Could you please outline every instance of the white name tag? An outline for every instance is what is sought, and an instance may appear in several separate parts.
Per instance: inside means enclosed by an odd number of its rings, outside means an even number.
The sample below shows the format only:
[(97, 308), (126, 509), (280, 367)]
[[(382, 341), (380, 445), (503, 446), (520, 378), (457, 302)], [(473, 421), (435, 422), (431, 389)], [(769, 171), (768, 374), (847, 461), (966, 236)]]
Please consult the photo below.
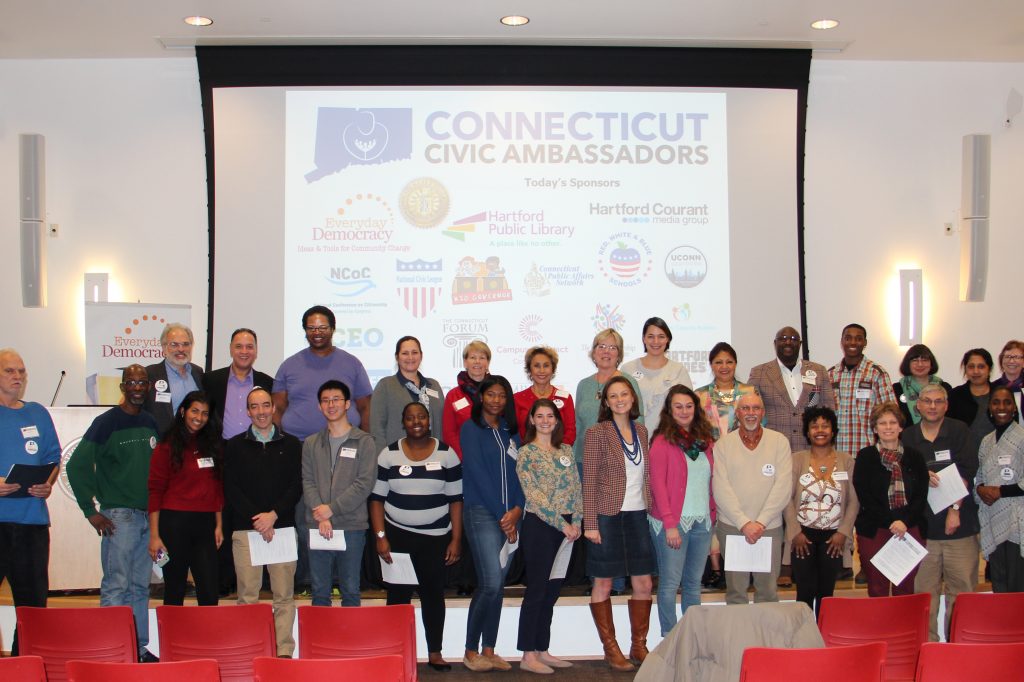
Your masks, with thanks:
[(1005, 467), (1001, 470), (1000, 475), (1003, 481), (1009, 482), (1013, 480), (1015, 476), (1015, 472), (1010, 467)]
[(814, 475), (810, 473), (805, 473), (799, 478), (799, 482), (804, 486), (808, 485), (814, 481), (815, 479)]
[(357, 452), (355, 448), (347, 448), (343, 447), (339, 449), (338, 457), (343, 458), (350, 458), (354, 459)]
[(425, 463), (425, 471), (441, 471), (442, 467), (441, 463), (436, 461), (429, 461)]
[(517, 460), (518, 455), (518, 451), (514, 443), (510, 443), (509, 448), (508, 446), (507, 452), (508, 456), (512, 458), (513, 460)]
[(951, 455), (950, 450), (946, 450), (936, 451), (934, 453), (935, 461), (939, 462), (951, 460)]
[(870, 400), (872, 396), (871, 389), (865, 388), (857, 388), (855, 394), (855, 398), (858, 400)]
[(166, 392), (168, 389), (168, 381), (161, 379), (154, 383), (154, 388), (156, 392)]
[(1011, 462), (1011, 455), (999, 455), (997, 458), (998, 465), (1003, 466), (1008, 466)]
[(155, 396), (155, 402), (160, 403), (168, 403), (168, 404), (172, 402), (172, 396), (170, 392), (158, 392)]
[(775, 468), (773, 464), (768, 463), (763, 465), (762, 470), (762, 475), (767, 477), (771, 477), (775, 475)]
[(434, 398), (439, 398), (439, 394), (436, 390), (429, 388), (425, 388), (425, 392), (429, 397)]
[(559, 409), (562, 409), (564, 406), (564, 400), (557, 398), (553, 400), (553, 404)]
[(849, 481), (849, 473), (846, 471), (833, 471), (833, 481)]
[(557, 397), (564, 398), (568, 398), (569, 394), (565, 391), (561, 389), (556, 389), (555, 393), (553, 394)]
[(39, 450), (38, 444), (33, 440), (29, 440), (25, 442), (25, 450), (27, 454), (32, 455), (36, 454)]
[(467, 398), (463, 397), (454, 402), (453, 407), (456, 411), (461, 410), (469, 406), (471, 402)]
[(39, 437), (39, 433), (38, 428), (34, 425), (23, 427), (20, 429), (23, 438), (32, 438)]
[(405, 476), (410, 476), (412, 473), (412, 467), (409, 465), (402, 465), (399, 469), (400, 475)]
[(211, 457), (201, 457), (203, 458), (198, 458), (197, 463), (200, 469), (208, 468), (212, 468), (214, 465), (214, 459)]

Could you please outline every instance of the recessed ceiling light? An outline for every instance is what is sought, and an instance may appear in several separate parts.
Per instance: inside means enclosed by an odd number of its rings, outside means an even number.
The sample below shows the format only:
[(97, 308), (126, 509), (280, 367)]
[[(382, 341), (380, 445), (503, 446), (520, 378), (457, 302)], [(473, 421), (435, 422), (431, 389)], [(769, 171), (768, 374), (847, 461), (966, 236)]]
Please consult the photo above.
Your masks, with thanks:
[(525, 25), (530, 21), (528, 17), (520, 15), (509, 15), (501, 18), (500, 21), (503, 25), (514, 27)]
[(193, 26), (203, 27), (211, 25), (214, 21), (206, 16), (190, 16), (183, 19), (184, 23)]
[(831, 19), (822, 19), (812, 22), (810, 25), (811, 28), (821, 30), (826, 30), (834, 28), (839, 25), (839, 21)]

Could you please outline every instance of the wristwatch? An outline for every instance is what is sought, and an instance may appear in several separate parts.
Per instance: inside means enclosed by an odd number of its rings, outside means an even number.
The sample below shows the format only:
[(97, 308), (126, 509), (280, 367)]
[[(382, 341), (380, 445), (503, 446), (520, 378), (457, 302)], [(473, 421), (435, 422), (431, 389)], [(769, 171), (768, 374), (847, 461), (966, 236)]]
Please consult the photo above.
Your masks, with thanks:
[(961, 505), (958, 503), (954, 503), (951, 505), (951, 509), (955, 511), (959, 511), (961, 509)]
[(376, 537), (380, 539), (384, 539), (385, 537), (385, 532), (384, 530), (380, 530), (375, 533)]

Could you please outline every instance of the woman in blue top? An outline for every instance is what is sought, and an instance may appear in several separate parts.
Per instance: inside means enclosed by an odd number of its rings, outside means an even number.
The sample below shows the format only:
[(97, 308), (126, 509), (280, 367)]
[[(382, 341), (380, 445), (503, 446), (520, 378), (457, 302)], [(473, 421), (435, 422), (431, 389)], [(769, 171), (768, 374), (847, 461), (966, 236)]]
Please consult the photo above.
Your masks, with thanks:
[(507, 558), (503, 566), (499, 556), (504, 545), (518, 541), (518, 526), (526, 502), (516, 471), (517, 448), (519, 441), (516, 422), (505, 419), (505, 410), (512, 397), (506, 387), (507, 381), (501, 376), (488, 376), (480, 384), (479, 393), (481, 400), (473, 405), (471, 419), (462, 426), (460, 436), (463, 455), (464, 513), (464, 529), (469, 542), (478, 578), (478, 586), (473, 595), (468, 612), (466, 648), (463, 664), (472, 671), (508, 670), (512, 667), (494, 651), (502, 606), (503, 588), (509, 563)]

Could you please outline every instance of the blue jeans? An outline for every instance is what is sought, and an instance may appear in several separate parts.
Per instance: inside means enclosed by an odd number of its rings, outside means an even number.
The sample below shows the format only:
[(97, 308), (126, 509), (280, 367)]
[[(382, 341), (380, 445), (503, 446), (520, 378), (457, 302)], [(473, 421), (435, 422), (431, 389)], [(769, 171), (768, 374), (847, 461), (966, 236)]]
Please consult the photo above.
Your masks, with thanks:
[(490, 649), (495, 646), (502, 607), (504, 582), (511, 560), (502, 569), (499, 559), (500, 550), (506, 541), (506, 537), (492, 514), (484, 507), (477, 505), (466, 505), (463, 512), (464, 528), (471, 550), (477, 575), (478, 584), (473, 594), (467, 616), (466, 650), (479, 651), (481, 647)]
[(317, 550), (309, 550), (309, 559), (313, 606), (332, 606), (331, 596), (334, 576), (339, 573), (339, 584), (341, 595), (341, 605), (345, 607), (353, 606), (357, 607), (361, 605), (360, 586), (360, 571), (366, 536), (366, 530), (347, 531), (334, 530), (335, 533), (344, 532), (346, 547), (345, 551)]
[(666, 541), (666, 531), (664, 527), (658, 534), (651, 533), (656, 552), (659, 575), (659, 583), (657, 595), (658, 612), (662, 637), (666, 636), (677, 623), (675, 607), (677, 589), (682, 588), (681, 607), (682, 615), (691, 606), (700, 604), (701, 579), (711, 545), (712, 533), (702, 522), (696, 522), (688, 532), (683, 532), (680, 527), (681, 542), (679, 549), (670, 548)]
[(149, 644), (149, 615), (148, 611), (149, 589), (153, 563), (148, 551), (150, 535), (147, 511), (128, 508), (111, 508), (100, 512), (114, 523), (114, 533), (101, 538), (101, 565), (103, 573), (101, 584), (100, 606), (126, 605), (132, 607), (140, 654)]

